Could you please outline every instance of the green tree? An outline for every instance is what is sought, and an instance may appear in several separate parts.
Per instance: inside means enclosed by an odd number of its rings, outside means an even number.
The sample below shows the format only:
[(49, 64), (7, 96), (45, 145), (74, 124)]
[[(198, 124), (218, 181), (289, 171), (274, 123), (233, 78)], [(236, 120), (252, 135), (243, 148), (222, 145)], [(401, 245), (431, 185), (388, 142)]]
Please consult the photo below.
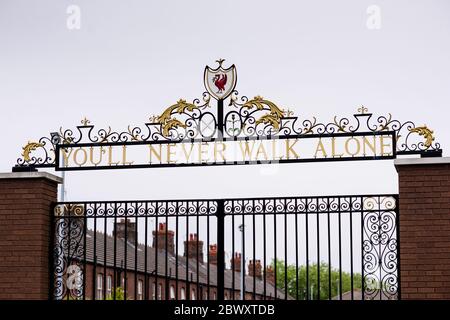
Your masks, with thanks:
[[(329, 265), (322, 261), (319, 266), (320, 272), (320, 290), (318, 290), (318, 267), (317, 263), (310, 264), (307, 273), (307, 267), (304, 265), (299, 266), (298, 271), (298, 292), (297, 289), (296, 265), (285, 265), (284, 261), (276, 260), (272, 260), (272, 266), (276, 272), (276, 277), (277, 287), (284, 291), (285, 285), (285, 270), (287, 277), (287, 290), (289, 295), (293, 298), (297, 298), (304, 301), (308, 292), (310, 299), (321, 300), (329, 299), (330, 295), (329, 288), (329, 276), (330, 272)], [(339, 269), (331, 268), (331, 298), (338, 296), (340, 292), (339, 286), (342, 286), (342, 294), (351, 290), (351, 274), (347, 272), (342, 271), (342, 277), (340, 282), (340, 274)], [(360, 273), (353, 273), (353, 289), (360, 289), (362, 279)], [(309, 284), (309, 292), (307, 289), (307, 274), (308, 272)], [(320, 291), (320, 297), (318, 296)]]
[(114, 294), (111, 294), (106, 297), (106, 300), (126, 300), (123, 298), (125, 297), (124, 293), (124, 289), (121, 287), (117, 287), (115, 291), (115, 299), (114, 298)]

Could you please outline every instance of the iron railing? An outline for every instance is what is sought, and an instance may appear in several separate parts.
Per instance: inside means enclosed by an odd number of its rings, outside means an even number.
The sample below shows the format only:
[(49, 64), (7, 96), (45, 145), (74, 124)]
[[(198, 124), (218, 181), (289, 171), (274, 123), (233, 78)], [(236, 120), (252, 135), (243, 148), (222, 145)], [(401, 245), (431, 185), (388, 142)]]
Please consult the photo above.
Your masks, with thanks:
[(369, 300), (400, 299), (398, 247), (398, 195), (378, 195), (260, 198), (245, 199), (146, 201), (97, 201), (56, 203), (52, 214), (54, 231), (51, 291), (51, 299), (135, 299), (149, 300), (188, 299), (209, 300), (240, 299), (305, 299), (334, 299)]

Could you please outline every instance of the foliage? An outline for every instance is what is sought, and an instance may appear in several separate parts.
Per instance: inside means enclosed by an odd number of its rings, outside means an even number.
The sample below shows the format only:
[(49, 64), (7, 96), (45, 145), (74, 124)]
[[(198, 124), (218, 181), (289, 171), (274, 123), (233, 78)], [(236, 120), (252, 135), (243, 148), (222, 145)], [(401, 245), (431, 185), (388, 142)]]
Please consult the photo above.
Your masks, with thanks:
[[(286, 267), (284, 261), (276, 260), (271, 262), (275, 272), (275, 265), (276, 263), (277, 283), (277, 288), (284, 290), (285, 284), (285, 271), (287, 268), (287, 283), (288, 293), (293, 299), (297, 298), (296, 291), (297, 286), (296, 267), (295, 265), (288, 265)], [(340, 290), (339, 286), (342, 286), (342, 294), (351, 290), (351, 274), (347, 272), (342, 271), (342, 277), (340, 282), (340, 274), (339, 269), (331, 268), (331, 298), (339, 296)], [(320, 270), (320, 299), (322, 300), (329, 299), (329, 265), (322, 261), (319, 266)], [(318, 267), (317, 263), (309, 265), (308, 271), (309, 285), (309, 299), (319, 299), (318, 294)], [(298, 300), (305, 300), (307, 292), (306, 288), (307, 270), (307, 266), (303, 265), (298, 267)], [(362, 280), (361, 274), (357, 273), (353, 273), (353, 289), (360, 289)]]
[(115, 291), (115, 299), (114, 298), (114, 294), (111, 294), (106, 297), (106, 300), (121, 300), (125, 300), (124, 289), (121, 287), (117, 287)]

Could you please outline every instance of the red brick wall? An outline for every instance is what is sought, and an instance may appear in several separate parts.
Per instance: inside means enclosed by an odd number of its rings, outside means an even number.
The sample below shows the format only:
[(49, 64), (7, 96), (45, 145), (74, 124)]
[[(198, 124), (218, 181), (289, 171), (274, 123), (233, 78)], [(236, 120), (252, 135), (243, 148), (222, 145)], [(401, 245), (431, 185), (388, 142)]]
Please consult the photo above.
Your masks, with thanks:
[(433, 164), (424, 159), (418, 159), (417, 162), (423, 164), (417, 165), (402, 164), (397, 166), (399, 177), (400, 215), (399, 227), (400, 231), (401, 295), (401, 299), (450, 299), (450, 164)]
[(49, 259), (50, 227), (51, 229), (50, 216), (51, 203), (57, 199), (57, 182), (44, 178), (0, 178), (0, 299), (48, 299), (49, 277), (48, 263)]

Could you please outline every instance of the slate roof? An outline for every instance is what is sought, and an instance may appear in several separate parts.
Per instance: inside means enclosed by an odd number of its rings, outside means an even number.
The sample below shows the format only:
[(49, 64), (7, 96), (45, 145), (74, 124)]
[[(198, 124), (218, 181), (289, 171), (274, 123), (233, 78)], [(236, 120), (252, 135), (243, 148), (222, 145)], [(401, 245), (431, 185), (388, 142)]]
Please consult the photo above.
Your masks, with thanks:
[[(188, 259), (188, 266), (186, 266), (186, 258), (180, 255), (176, 256), (165, 250), (156, 250), (156, 248), (142, 244), (135, 245), (129, 242), (125, 245), (124, 239), (116, 237), (116, 243), (114, 244), (114, 236), (108, 235), (104, 236), (104, 233), (97, 232), (95, 235), (95, 252), (97, 265), (104, 265), (106, 252), (106, 265), (109, 267), (114, 267), (114, 245), (116, 246), (115, 267), (122, 268), (132, 271), (153, 274), (157, 271), (158, 276), (166, 276), (166, 254), (167, 256), (167, 276), (183, 281), (186, 279), (186, 269), (188, 269), (188, 278), (191, 283), (197, 284), (197, 263), (196, 259)], [(264, 295), (264, 280), (247, 275), (245, 277), (245, 288), (246, 292), (255, 293), (260, 295)], [(94, 230), (87, 230), (85, 255), (86, 254), (86, 262), (94, 262)], [(208, 263), (199, 261), (198, 266), (199, 284), (207, 285), (208, 281)], [(209, 282), (211, 286), (217, 286), (217, 266), (209, 263)], [(226, 268), (224, 276), (225, 289), (231, 289), (233, 285), (232, 277), (233, 271)], [(275, 297), (275, 287), (266, 280), (266, 297)], [(235, 290), (240, 290), (240, 272), (235, 272), (234, 285)], [(277, 298), (284, 299), (285, 296), (283, 291), (277, 288)], [(255, 290), (253, 290), (253, 284), (255, 281)], [(125, 262), (125, 249), (126, 251), (126, 261)], [(176, 275), (177, 267), (179, 273)], [(292, 299), (289, 295), (287, 299)], [(157, 269), (155, 268), (157, 260)]]

